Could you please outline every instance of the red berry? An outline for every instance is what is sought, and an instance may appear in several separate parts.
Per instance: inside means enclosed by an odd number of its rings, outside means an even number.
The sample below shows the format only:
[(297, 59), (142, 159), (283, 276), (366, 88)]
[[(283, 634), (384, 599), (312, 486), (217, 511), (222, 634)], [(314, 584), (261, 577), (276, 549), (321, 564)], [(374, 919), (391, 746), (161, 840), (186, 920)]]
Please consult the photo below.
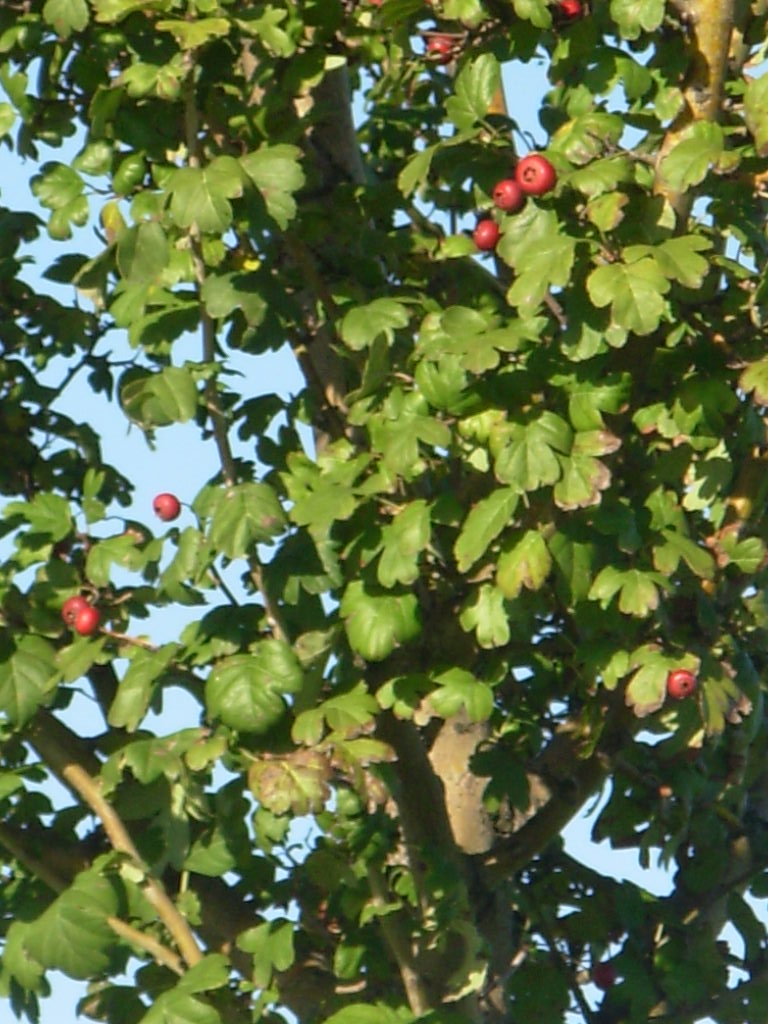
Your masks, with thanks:
[(156, 496), (153, 501), (153, 509), (156, 515), (164, 522), (168, 522), (176, 519), (180, 513), (181, 505), (177, 497), (170, 493), (161, 493)]
[(558, 4), (558, 9), (561, 15), (568, 19), (575, 19), (581, 16), (582, 12), (582, 5), (580, 0), (561, 0)]
[(437, 63), (444, 65), (450, 63), (453, 55), (454, 43), (450, 37), (437, 35), (430, 37), (427, 43), (426, 51), (428, 56), (436, 60)]
[(95, 607), (88, 605), (78, 612), (74, 620), (74, 628), (77, 633), (84, 636), (92, 635), (98, 627), (100, 620), (100, 613)]
[(551, 191), (555, 186), (557, 179), (556, 171), (550, 162), (540, 154), (533, 153), (520, 160), (515, 169), (515, 179), (524, 193), (538, 196)]
[(693, 693), (696, 688), (697, 682), (696, 676), (688, 670), (684, 669), (676, 669), (669, 672), (667, 679), (667, 691), (670, 697), (677, 700), (681, 700)]
[(495, 221), (489, 218), (486, 218), (479, 221), (473, 233), (473, 241), (478, 249), (484, 251), (491, 251), (495, 248), (500, 236), (500, 230)]
[(497, 208), (510, 213), (518, 211), (523, 205), (525, 201), (525, 197), (519, 184), (515, 179), (509, 178), (498, 182), (494, 188), (492, 197)]
[(592, 968), (591, 977), (594, 984), (600, 989), (605, 991), (613, 986), (616, 980), (616, 974), (615, 969), (610, 962), (601, 962), (596, 964)]
[(63, 620), (67, 625), (72, 626), (78, 613), (83, 609), (89, 607), (89, 603), (86, 598), (80, 595), (76, 595), (67, 599), (62, 606), (61, 611), (61, 616)]

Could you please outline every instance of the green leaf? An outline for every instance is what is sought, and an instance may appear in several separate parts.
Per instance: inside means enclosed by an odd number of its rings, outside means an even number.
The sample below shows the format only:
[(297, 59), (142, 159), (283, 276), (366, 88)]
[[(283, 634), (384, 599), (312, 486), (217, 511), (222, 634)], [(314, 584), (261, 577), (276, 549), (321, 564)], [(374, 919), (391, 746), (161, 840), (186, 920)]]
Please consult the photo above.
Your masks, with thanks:
[[(667, 676), (671, 667), (669, 659), (665, 659), (659, 650), (653, 646), (649, 645), (634, 652), (632, 658), (633, 665), (641, 664), (632, 676), (626, 688), (626, 702), (633, 710), (637, 717), (644, 717), (657, 711), (663, 704), (666, 696)], [(689, 667), (687, 664), (679, 667)]]
[(377, 577), (380, 584), (388, 589), (398, 584), (410, 585), (417, 579), (419, 572), (418, 562), (420, 553), (429, 545), (431, 536), (430, 510), (426, 500), (416, 500), (397, 513), (391, 523), (386, 524), (382, 529), (383, 547), (377, 570)]
[[(450, 19), (461, 20), (471, 25), (484, 15), (484, 11), (478, 0), (443, 0), (443, 11), (445, 18)], [(419, 4), (414, 5), (415, 10), (419, 10)]]
[(138, 1024), (223, 1024), (220, 1014), (211, 1004), (198, 999), (176, 986), (176, 988), (163, 992), (154, 998), (152, 1006)]
[(46, 640), (32, 634), (23, 635), (14, 640), (7, 634), (0, 639), (0, 710), (7, 720), (15, 725), (24, 725), (47, 700), (56, 683), (58, 677), (54, 650)]
[(213, 508), (209, 537), (214, 546), (230, 558), (244, 557), (252, 550), (255, 544), (269, 541), (283, 532), (287, 523), (286, 517), (278, 498), (273, 489), (267, 484), (256, 482), (238, 484), (218, 492)]
[(651, 32), (655, 30), (661, 25), (664, 15), (664, 0), (611, 0), (610, 7), (610, 15), (619, 26), (622, 36), (626, 39), (636, 39), (644, 32)]
[(37, 992), (44, 993), (49, 991), (47, 982), (45, 978), (45, 966), (33, 958), (25, 946), (24, 941), (30, 929), (29, 923), (21, 920), (15, 920), (10, 923), (4, 942), (2, 963), (3, 973), (3, 981), (7, 980), (8, 976), (30, 992)]
[(295, 928), (292, 922), (279, 919), (262, 923), (246, 930), (238, 936), (236, 942), (239, 949), (253, 956), (254, 984), (260, 987), (266, 987), (270, 982), (273, 969), (285, 971), (293, 964), (295, 956), (293, 939)]
[(16, 120), (16, 114), (11, 104), (4, 102), (0, 102), (0, 139), (9, 134)]
[(209, 991), (224, 987), (228, 982), (230, 970), (228, 958), (224, 954), (218, 953), (209, 953), (196, 963), (186, 969), (176, 986), (176, 990), (191, 993)]
[(467, 515), (454, 546), (454, 551), (459, 571), (464, 573), (480, 558), (484, 555), (490, 545), (506, 526), (510, 525), (519, 500), (519, 493), (516, 488), (498, 488), (487, 497), (476, 503)]
[(765, 157), (768, 153), (768, 74), (764, 74), (759, 78), (749, 80), (744, 95), (744, 108), (746, 124), (754, 138), (755, 146), (758, 156)]
[(192, 727), (161, 737), (152, 736), (148, 739), (137, 739), (124, 745), (108, 758), (101, 771), (101, 778), (107, 787), (115, 786), (127, 768), (140, 783), (147, 785), (164, 776), (169, 781), (176, 781), (185, 770), (184, 755), (191, 749), (198, 747), (201, 741), (205, 739), (208, 730), (203, 727)]
[(427, 147), (413, 155), (404, 166), (398, 177), (398, 187), (403, 195), (407, 197), (426, 181), (433, 158), (440, 148), (439, 144)]
[(247, 32), (254, 33), (260, 37), (267, 49), (277, 56), (285, 58), (291, 57), (296, 52), (296, 45), (290, 35), (279, 27), (288, 17), (288, 11), (276, 9), (268, 5), (264, 13), (260, 18), (238, 19), (237, 24)]
[(70, 166), (62, 163), (48, 162), (42, 166), (40, 174), (34, 176), (31, 180), (31, 187), (33, 193), (44, 207), (56, 211), (68, 209), (80, 200), (84, 189), (84, 182), (80, 175)]
[(168, 19), (162, 19), (155, 22), (155, 30), (168, 32), (172, 34), (178, 44), (182, 49), (191, 50), (201, 47), (211, 39), (226, 36), (231, 28), (231, 24), (226, 18), (201, 18), (190, 20)]
[(378, 702), (367, 690), (365, 684), (361, 682), (350, 691), (337, 695), (298, 715), (292, 729), (292, 737), (295, 742), (311, 745), (319, 743), (323, 735), (323, 723), (325, 722), (331, 731), (342, 736), (355, 733), (370, 723), (378, 710)]
[(286, 644), (276, 639), (261, 640), (253, 653), (236, 655), (224, 659), (214, 666), (206, 681), (205, 690), (206, 709), (211, 717), (218, 718), (226, 725), (245, 732), (265, 733), (282, 717), (286, 707), (283, 695), (298, 692), (303, 684), (303, 670), (292, 649)]
[(627, 157), (621, 156), (613, 156), (592, 161), (584, 167), (569, 176), (569, 185), (587, 196), (594, 197), (609, 193), (614, 193), (620, 183), (628, 182), (633, 180), (631, 163)]
[[(445, 353), (436, 363), (425, 359), (418, 364), (414, 377), (419, 390), (433, 408), (453, 412), (461, 411), (464, 401), (463, 393), (467, 384), (467, 374), (463, 368), (461, 359), (457, 356)], [(494, 353), (497, 362), (499, 357)]]
[(626, 194), (619, 192), (614, 192), (599, 196), (590, 200), (586, 207), (586, 214), (590, 221), (600, 230), (605, 233), (613, 231), (622, 221), (624, 217), (624, 210), (629, 202), (629, 198)]
[(29, 523), (33, 531), (50, 538), (54, 541), (60, 541), (71, 533), (74, 527), (69, 502), (62, 496), (50, 493), (42, 492), (37, 494), (28, 502), (10, 502), (3, 508), (3, 515), (6, 519), (20, 516)]
[(580, 166), (587, 165), (603, 156), (607, 146), (617, 146), (625, 128), (624, 118), (617, 114), (590, 109), (560, 126), (550, 140), (549, 149), (553, 152), (562, 153), (570, 163)]
[(552, 19), (549, 5), (542, 0), (514, 0), (513, 4), (515, 13), (517, 17), (525, 21), (529, 21), (537, 28), (545, 29), (549, 27)]
[(296, 213), (296, 205), (292, 195), (304, 185), (304, 175), (298, 161), (301, 152), (297, 147), (285, 144), (280, 144), (272, 146), (264, 145), (258, 150), (240, 158), (239, 164), (261, 193), (268, 212), (281, 228), (285, 230)]
[(161, 226), (156, 222), (142, 222), (123, 231), (118, 241), (116, 258), (118, 269), (124, 279), (133, 283), (138, 282), (156, 282), (168, 264), (170, 252), (168, 240)]
[(511, 443), (504, 445), (495, 457), (495, 473), (499, 481), (513, 486), (521, 493), (534, 490), (545, 485), (554, 484), (561, 476), (561, 467), (556, 452), (567, 453), (571, 447), (572, 433), (567, 423), (554, 413), (545, 411), (539, 418), (526, 425), (513, 424), (510, 431)]
[(142, 182), (147, 168), (146, 160), (142, 152), (132, 152), (123, 158), (117, 168), (112, 178), (112, 188), (117, 195), (126, 195)]
[(714, 122), (699, 120), (684, 130), (680, 139), (666, 155), (660, 163), (659, 172), (661, 179), (672, 189), (681, 193), (703, 181), (711, 166), (718, 163), (724, 150), (724, 137), (722, 128)]
[(222, 233), (228, 228), (232, 220), (232, 209), (229, 199), (242, 195), (244, 181), (240, 163), (232, 156), (219, 156), (204, 168), (184, 167), (174, 170), (167, 181), (166, 187), (171, 196), (170, 209), (175, 222), (181, 227), (188, 228), (194, 226), (201, 232)]
[(559, 588), (566, 592), (566, 603), (571, 604), (586, 599), (591, 585), (594, 556), (594, 544), (572, 540), (565, 534), (558, 532), (548, 539), (548, 545), (557, 575)]
[(631, 391), (631, 376), (624, 372), (597, 381), (578, 379), (563, 380), (563, 385), (567, 388), (569, 395), (569, 419), (574, 429), (579, 432), (603, 429), (605, 425), (602, 413), (616, 413), (621, 409)]
[(409, 321), (409, 315), (406, 307), (396, 300), (381, 298), (362, 306), (356, 307), (349, 311), (342, 320), (340, 332), (343, 341), (353, 350), (360, 350), (371, 345), (380, 334), (384, 334), (391, 345), (394, 338), (394, 331), (406, 327)]
[(487, 649), (503, 646), (510, 641), (509, 617), (504, 605), (504, 595), (500, 589), (489, 584), (482, 584), (465, 602), (459, 617), (462, 628), (467, 631), (475, 631), (478, 644), (482, 648)]
[(134, 649), (131, 653), (129, 666), (118, 686), (117, 692), (109, 709), (108, 718), (109, 725), (118, 728), (124, 728), (131, 732), (135, 731), (147, 712), (155, 688), (154, 684), (163, 673), (178, 651), (177, 645), (169, 644), (157, 651)]
[(460, 131), (468, 129), (485, 118), (492, 100), (499, 87), (501, 79), (499, 63), (492, 53), (485, 53), (464, 65), (455, 82), (455, 94), (447, 99), (445, 106), (449, 118)]
[(390, 393), (381, 415), (371, 418), (368, 425), (373, 449), (381, 453), (386, 468), (393, 473), (400, 474), (409, 479), (418, 473), (421, 467), (419, 456), (419, 442), (435, 447), (447, 448), (451, 442), (451, 431), (447, 425), (434, 417), (427, 415), (429, 408), (424, 397), (416, 392), (403, 393), (398, 388)]
[(282, 475), (291, 505), (290, 514), (291, 521), (301, 526), (307, 526), (315, 534), (325, 534), (333, 522), (345, 520), (352, 516), (359, 504), (352, 485), (368, 464), (371, 458), (364, 454), (355, 459), (345, 458), (343, 462), (330, 459), (320, 466), (301, 453), (291, 452), (287, 458), (288, 471)]
[(398, 594), (380, 593), (366, 589), (363, 581), (355, 580), (348, 585), (342, 598), (340, 609), (349, 642), (353, 649), (368, 661), (381, 661), (391, 653), (398, 644), (406, 643), (419, 635), (421, 629), (417, 597), (411, 593)]
[(211, 274), (207, 276), (201, 290), (201, 296), (208, 315), (215, 319), (228, 317), (235, 309), (241, 309), (246, 320), (252, 326), (256, 326), (263, 321), (267, 307), (265, 300), (259, 293), (254, 284), (252, 275), (240, 273), (231, 273), (227, 274)]
[(490, 686), (474, 677), (470, 672), (460, 668), (452, 668), (435, 676), (434, 680), (439, 686), (429, 694), (429, 703), (438, 715), (447, 719), (457, 714), (463, 709), (466, 711), (471, 721), (478, 722), (488, 720), (493, 710), (493, 692)]
[(157, 372), (135, 369), (127, 371), (123, 376), (119, 385), (120, 401), (125, 412), (131, 419), (144, 429), (189, 421), (196, 413), (198, 399), (196, 383), (190, 371), (182, 367), (168, 366)]
[(699, 254), (712, 248), (710, 240), (699, 235), (684, 235), (665, 240), (662, 244), (654, 248), (653, 253), (662, 271), (668, 278), (678, 281), (686, 287), (693, 289), (700, 288), (709, 269), (709, 261)]
[(146, 555), (139, 547), (140, 540), (133, 534), (127, 533), (100, 541), (92, 545), (88, 552), (85, 569), (87, 578), (98, 587), (108, 586), (111, 578), (113, 564), (133, 572), (139, 570), (146, 564)]
[(653, 547), (654, 565), (659, 571), (668, 576), (676, 571), (681, 557), (697, 576), (704, 579), (713, 579), (715, 572), (715, 563), (711, 553), (698, 545), (688, 537), (672, 530), (665, 530), (664, 535), (664, 543)]
[(611, 473), (604, 463), (590, 455), (575, 452), (569, 456), (558, 456), (562, 469), (562, 474), (554, 488), (554, 500), (557, 507), (567, 510), (590, 507), (600, 503), (602, 492), (611, 485)]
[(354, 1003), (347, 1006), (325, 1019), (324, 1024), (406, 1024), (413, 1019), (412, 1014), (405, 1017), (385, 1004), (379, 1003), (373, 1005), (369, 1003), (361, 1004)]
[(640, 335), (650, 334), (656, 329), (667, 308), (663, 296), (668, 292), (670, 285), (657, 261), (650, 257), (644, 257), (630, 264), (616, 263), (601, 266), (592, 271), (587, 279), (587, 289), (591, 300), (599, 308), (610, 305), (612, 320), (619, 326)]
[(100, 176), (104, 175), (110, 170), (113, 156), (113, 146), (104, 140), (97, 140), (86, 144), (82, 150), (72, 162), (72, 167), (89, 175)]
[(508, 301), (519, 309), (522, 317), (531, 316), (543, 299), (550, 286), (562, 287), (568, 283), (574, 259), (575, 240), (563, 234), (555, 211), (542, 209), (531, 202), (518, 215), (505, 219), (502, 237), (496, 248), (497, 254), (516, 271), (516, 278), (508, 293)]
[(754, 574), (765, 564), (766, 550), (763, 541), (758, 537), (748, 537), (739, 541), (738, 534), (730, 533), (723, 536), (719, 545), (719, 554), (722, 559), (734, 563), (743, 573)]
[(537, 530), (528, 530), (515, 545), (503, 551), (497, 563), (496, 582), (504, 596), (511, 599), (517, 597), (524, 587), (533, 590), (539, 589), (545, 581), (552, 567), (552, 559), (543, 536)]
[(87, 979), (108, 970), (113, 963), (113, 952), (117, 937), (107, 921), (107, 917), (118, 913), (118, 899), (115, 887), (94, 870), (80, 873), (72, 885), (62, 893), (34, 923), (24, 936), (24, 946), (32, 957), (47, 968), (58, 969), (75, 979)]
[(745, 393), (753, 395), (753, 400), (759, 405), (764, 406), (768, 405), (768, 355), (754, 362), (749, 363), (740, 376), (739, 381), (739, 386)]
[(668, 581), (660, 573), (633, 569), (627, 570), (619, 570), (612, 566), (606, 566), (594, 580), (588, 595), (589, 599), (600, 601), (602, 609), (607, 608), (615, 595), (619, 593), (619, 610), (624, 614), (644, 619), (659, 606), (659, 589), (669, 589)]

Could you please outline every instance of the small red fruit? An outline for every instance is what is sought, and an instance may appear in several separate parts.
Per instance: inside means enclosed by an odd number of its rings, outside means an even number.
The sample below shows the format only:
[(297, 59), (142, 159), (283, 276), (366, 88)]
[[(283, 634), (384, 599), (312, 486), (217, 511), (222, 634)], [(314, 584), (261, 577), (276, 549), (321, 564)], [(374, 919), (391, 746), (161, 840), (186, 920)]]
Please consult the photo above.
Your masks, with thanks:
[(486, 218), (479, 221), (473, 232), (473, 240), (477, 248), (482, 251), (491, 251), (495, 248), (500, 236), (500, 230), (495, 221), (489, 218)]
[(557, 178), (556, 172), (553, 166), (545, 157), (540, 154), (532, 153), (520, 160), (515, 169), (515, 179), (524, 193), (539, 196), (552, 190), (556, 184)]
[(681, 700), (693, 693), (696, 688), (697, 682), (696, 676), (688, 670), (684, 669), (676, 669), (669, 672), (667, 679), (667, 691), (670, 697), (677, 700)]
[(92, 635), (98, 627), (100, 620), (100, 613), (95, 607), (88, 605), (78, 612), (74, 620), (74, 628), (77, 633), (84, 636)]
[(615, 984), (616, 978), (616, 974), (615, 969), (610, 962), (601, 962), (596, 964), (592, 968), (591, 977), (594, 984), (603, 991), (610, 989)]
[(498, 182), (494, 188), (492, 196), (496, 207), (506, 212), (512, 213), (518, 211), (523, 205), (525, 201), (525, 197), (519, 184), (515, 179), (509, 178)]
[(168, 522), (176, 519), (180, 513), (181, 505), (177, 497), (170, 493), (160, 493), (153, 499), (153, 509), (156, 515), (164, 522)]
[(438, 35), (429, 38), (426, 49), (427, 55), (432, 58), (438, 63), (442, 65), (447, 65), (452, 60), (454, 47), (454, 42), (450, 37)]
[(558, 10), (561, 15), (570, 20), (580, 17), (582, 13), (582, 7), (581, 0), (561, 0), (558, 4)]
[(89, 607), (89, 603), (86, 598), (80, 595), (76, 595), (67, 599), (62, 606), (61, 611), (61, 616), (63, 620), (67, 625), (72, 626), (78, 613), (85, 608)]

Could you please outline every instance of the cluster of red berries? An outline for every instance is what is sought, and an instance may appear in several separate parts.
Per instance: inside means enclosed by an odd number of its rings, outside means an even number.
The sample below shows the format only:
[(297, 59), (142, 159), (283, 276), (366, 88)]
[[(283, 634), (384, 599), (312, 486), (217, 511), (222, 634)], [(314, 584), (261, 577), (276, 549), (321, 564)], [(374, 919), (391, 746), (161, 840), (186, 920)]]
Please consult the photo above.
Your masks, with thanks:
[[(550, 162), (541, 154), (533, 153), (520, 160), (516, 166), (514, 178), (505, 178), (497, 183), (492, 194), (495, 207), (506, 213), (514, 213), (521, 209), (527, 195), (539, 196), (551, 191), (555, 186), (557, 179), (556, 171)], [(482, 251), (492, 251), (497, 245), (500, 235), (500, 228), (494, 219), (487, 217), (480, 220), (473, 233), (473, 240), (477, 248)]]
[[(92, 635), (98, 628), (101, 616), (97, 608), (85, 597), (81, 595), (75, 595), (66, 600), (61, 609), (61, 616), (64, 622), (80, 635), (87, 636)], [(157, 495), (153, 501), (153, 509), (156, 515), (164, 522), (175, 520), (181, 512), (181, 503), (175, 495), (164, 492)]]
[(79, 634), (85, 636), (93, 634), (99, 626), (100, 616), (98, 609), (91, 604), (88, 599), (80, 595), (76, 595), (67, 599), (61, 609), (61, 616), (64, 622)]

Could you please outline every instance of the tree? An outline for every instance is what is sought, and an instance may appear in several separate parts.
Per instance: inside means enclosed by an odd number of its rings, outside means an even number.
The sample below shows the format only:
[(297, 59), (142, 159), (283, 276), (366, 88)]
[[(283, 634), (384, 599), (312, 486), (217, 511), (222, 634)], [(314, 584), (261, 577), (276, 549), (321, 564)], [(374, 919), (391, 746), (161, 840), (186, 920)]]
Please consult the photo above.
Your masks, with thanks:
[[(286, 1019), (333, 1024), (584, 1021), (588, 1024), (761, 1020), (768, 1012), (768, 935), (753, 900), (768, 895), (764, 688), (768, 634), (766, 517), (768, 83), (765, 4), (718, 0), (547, 5), (543, 0), (284, 0), (7, 0), (0, 9), (1, 140), (34, 167), (32, 186), (49, 219), (0, 207), (2, 577), (0, 583), (0, 846), (3, 850), (0, 990), (17, 1016), (34, 1022), (52, 968), (91, 983), (79, 1012), (109, 1024), (235, 1024)], [(94, 428), (61, 412), (60, 400), (77, 374), (152, 441), (168, 424), (193, 423), (220, 463), (176, 521), (173, 502), (160, 507), (167, 524), (132, 510), (129, 466), (112, 466)], [(504, 107), (501, 67), (545, 59), (551, 84), (541, 109), (542, 145), (559, 181), (509, 214), (493, 208), (492, 190), (530, 146)], [(661, 899), (574, 860), (559, 835), (591, 795), (608, 794), (594, 833), (670, 868), (674, 888)], [(26, 282), (27, 245), (45, 233), (62, 247), (44, 276), (72, 289), (66, 302)], [(298, 394), (253, 393), (273, 352), (288, 346), (305, 381)], [(182, 688), (197, 708), (184, 729), (163, 736), (147, 720)], [(142, 623), (168, 604), (185, 608), (189, 624), (176, 636), (150, 641)], [(85, 688), (104, 722), (93, 736), (74, 729), (66, 711)], [(477, 209), (497, 220), (502, 235), (492, 254), (479, 255), (470, 237)], [(98, 252), (72, 251), (72, 227), (94, 225)], [(315, 834), (299, 857), (293, 824), (310, 818)], [(66, 801), (39, 789), (50, 778), (64, 784)], [(72, 597), (99, 611), (77, 619)]]

